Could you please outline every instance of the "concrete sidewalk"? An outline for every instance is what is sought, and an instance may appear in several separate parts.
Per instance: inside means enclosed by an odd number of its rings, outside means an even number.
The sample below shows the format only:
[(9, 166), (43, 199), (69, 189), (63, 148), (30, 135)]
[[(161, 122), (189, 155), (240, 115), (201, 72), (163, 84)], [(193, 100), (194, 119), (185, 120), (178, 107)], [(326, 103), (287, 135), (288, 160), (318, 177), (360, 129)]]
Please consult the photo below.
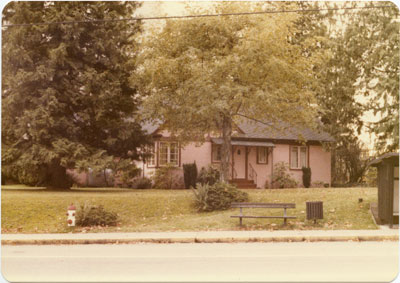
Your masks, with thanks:
[(1, 240), (3, 245), (24, 245), (33, 244), (37, 245), (56, 244), (112, 244), (135, 243), (214, 243), (257, 242), (298, 242), (307, 241), (311, 242), (318, 241), (399, 241), (399, 229), (381, 229), (379, 230), (290, 230), (268, 231), (210, 231), (188, 232), (144, 232), (122, 233), (86, 233), (44, 234), (1, 234)]

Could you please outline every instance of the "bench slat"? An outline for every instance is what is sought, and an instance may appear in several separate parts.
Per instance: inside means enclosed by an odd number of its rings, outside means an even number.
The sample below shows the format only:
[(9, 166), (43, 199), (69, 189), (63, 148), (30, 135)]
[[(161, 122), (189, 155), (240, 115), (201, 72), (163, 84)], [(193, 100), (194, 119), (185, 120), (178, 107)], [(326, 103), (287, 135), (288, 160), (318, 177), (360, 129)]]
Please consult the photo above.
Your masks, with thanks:
[(231, 216), (229, 217), (238, 218), (281, 218), (294, 219), (298, 217), (294, 216), (246, 216), (242, 215), (244, 216)]
[(231, 206), (231, 208), (296, 208), (296, 204), (294, 203), (232, 203)]

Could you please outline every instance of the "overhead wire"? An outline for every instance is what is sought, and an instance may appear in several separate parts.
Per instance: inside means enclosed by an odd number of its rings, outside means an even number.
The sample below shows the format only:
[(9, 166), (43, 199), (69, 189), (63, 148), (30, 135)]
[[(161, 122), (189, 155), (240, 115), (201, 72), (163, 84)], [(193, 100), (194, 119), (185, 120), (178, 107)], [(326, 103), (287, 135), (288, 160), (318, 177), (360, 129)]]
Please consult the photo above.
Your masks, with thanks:
[(216, 17), (235, 16), (256, 15), (267, 14), (288, 13), (311, 12), (327, 11), (356, 10), (367, 9), (390, 8), (395, 8), (395, 6), (389, 5), (384, 5), (380, 6), (375, 6), (353, 7), (332, 8), (314, 9), (307, 9), (285, 10), (270, 11), (248, 12), (229, 13), (213, 14), (188, 15), (178, 16), (167, 16), (145, 17), (139, 17), (116, 19), (107, 19), (85, 20), (64, 21), (52, 22), (33, 23), (15, 24), (6, 24), (2, 25), (2, 28), (15, 27), (38, 26), (43, 25), (74, 24), (95, 23), (117, 22), (128, 21), (140, 21), (157, 20), (180, 19), (193, 18)]

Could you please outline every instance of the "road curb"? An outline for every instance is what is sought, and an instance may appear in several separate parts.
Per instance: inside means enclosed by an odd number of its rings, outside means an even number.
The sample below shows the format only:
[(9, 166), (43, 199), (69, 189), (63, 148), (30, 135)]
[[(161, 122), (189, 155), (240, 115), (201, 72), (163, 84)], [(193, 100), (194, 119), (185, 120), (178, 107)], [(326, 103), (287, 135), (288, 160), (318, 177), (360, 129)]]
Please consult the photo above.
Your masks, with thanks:
[(100, 244), (128, 244), (151, 243), (163, 244), (182, 243), (250, 243), (259, 242), (263, 243), (278, 242), (335, 242), (354, 241), (358, 242), (371, 241), (399, 241), (399, 236), (395, 235), (373, 236), (300, 236), (278, 237), (240, 237), (210, 238), (206, 237), (188, 238), (150, 238), (120, 239), (50, 239), (32, 240), (28, 239), (24, 240), (1, 240), (2, 245), (77, 245)]

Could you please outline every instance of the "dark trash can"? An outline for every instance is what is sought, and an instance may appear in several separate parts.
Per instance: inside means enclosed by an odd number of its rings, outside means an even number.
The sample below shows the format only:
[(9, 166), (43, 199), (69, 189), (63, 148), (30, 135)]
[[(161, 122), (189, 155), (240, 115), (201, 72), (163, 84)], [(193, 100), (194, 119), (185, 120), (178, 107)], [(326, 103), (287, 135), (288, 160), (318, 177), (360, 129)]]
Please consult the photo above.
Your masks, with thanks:
[(316, 223), (316, 219), (323, 219), (323, 202), (321, 201), (314, 201), (312, 202), (306, 202), (306, 206), (307, 220), (314, 220), (314, 223)]

